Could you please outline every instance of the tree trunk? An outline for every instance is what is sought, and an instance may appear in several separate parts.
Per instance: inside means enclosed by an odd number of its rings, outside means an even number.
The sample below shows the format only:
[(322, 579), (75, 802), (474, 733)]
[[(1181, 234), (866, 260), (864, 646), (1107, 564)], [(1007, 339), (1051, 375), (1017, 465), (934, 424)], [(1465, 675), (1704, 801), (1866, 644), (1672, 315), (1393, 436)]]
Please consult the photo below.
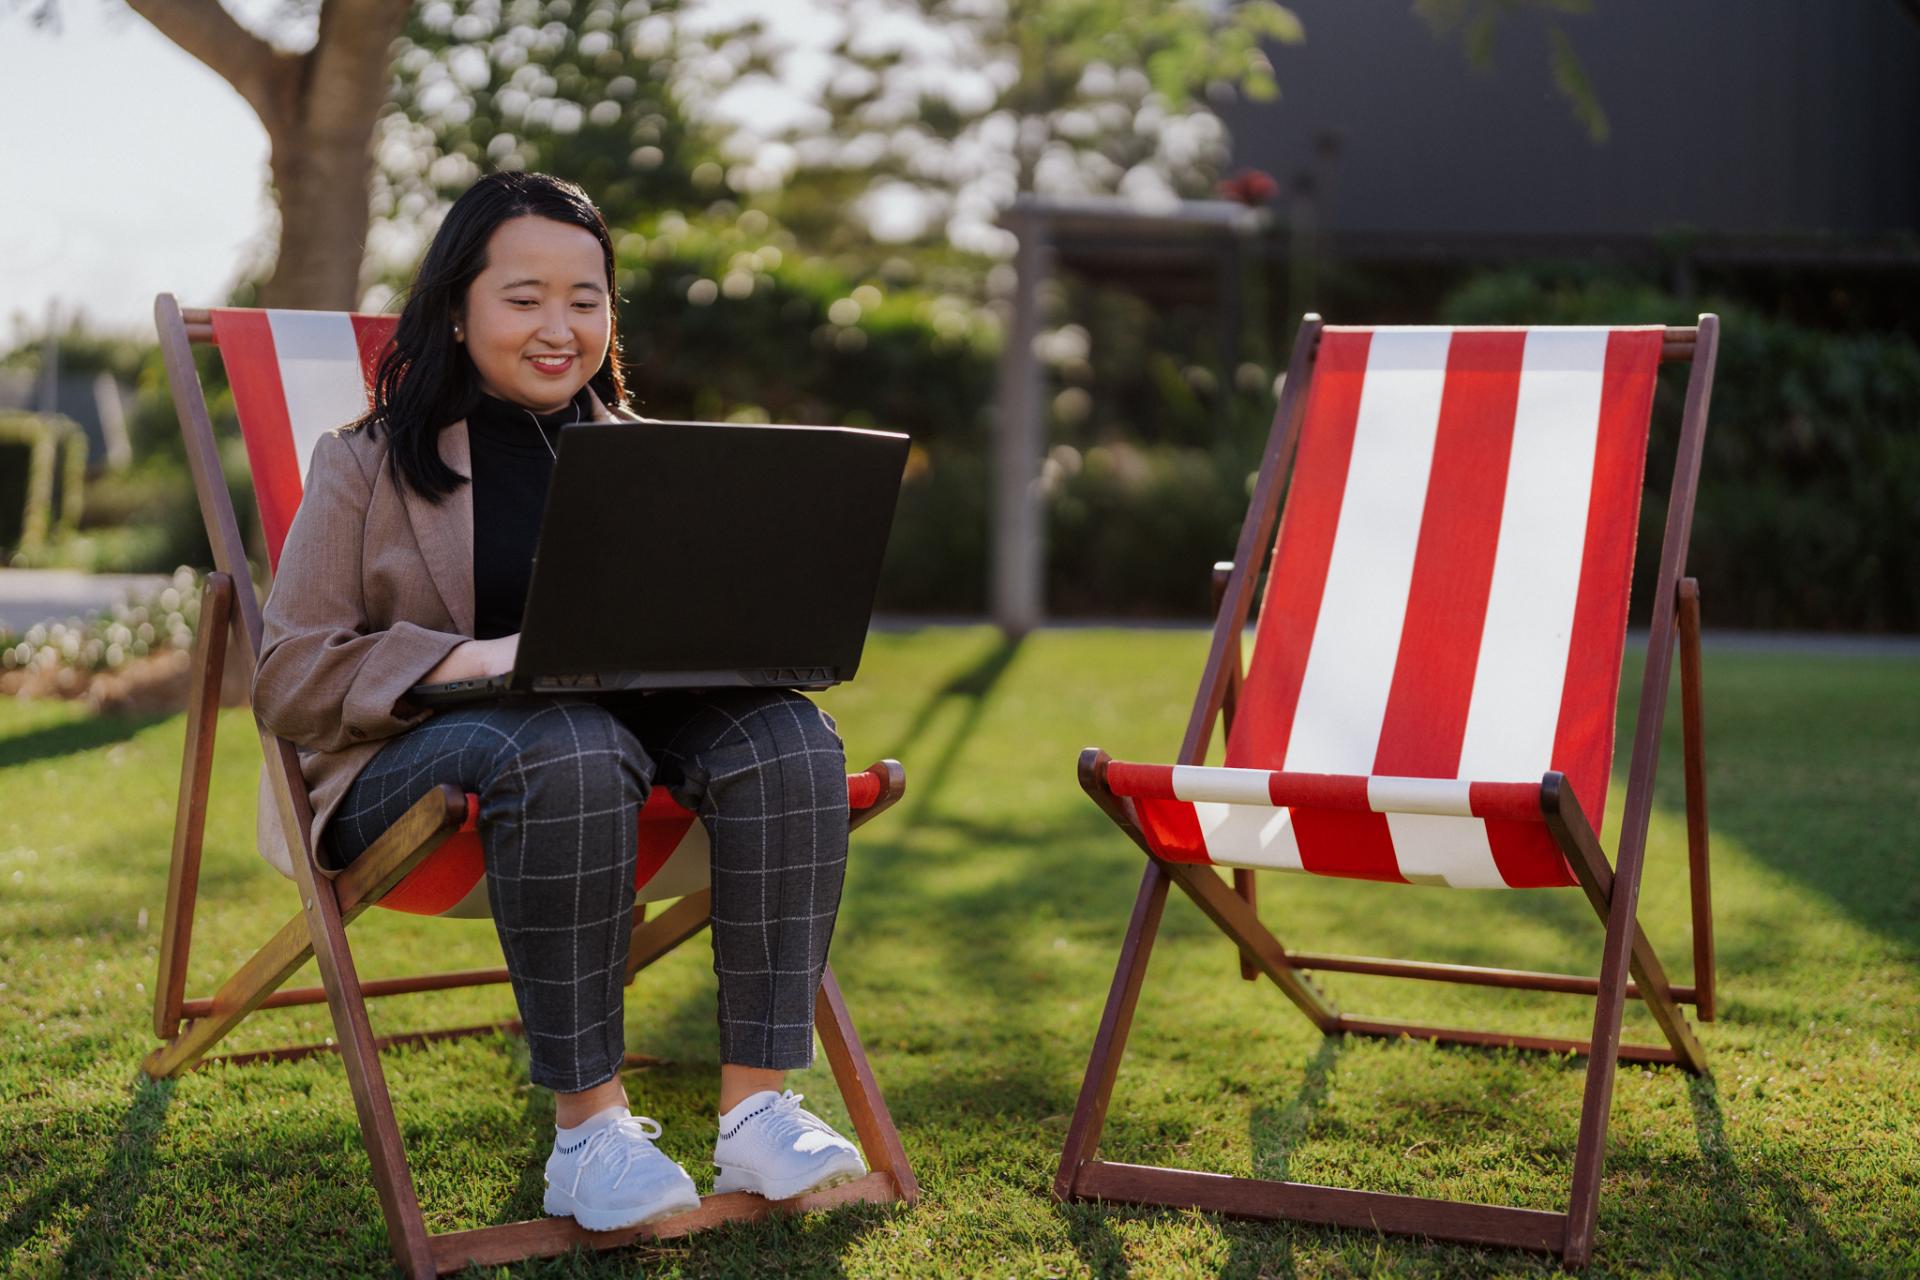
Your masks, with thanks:
[(269, 133), (272, 181), (282, 222), (277, 264), (260, 291), (263, 306), (348, 310), (356, 304), (369, 214), (373, 131), (390, 84), (388, 50), (403, 28), (410, 0), (323, 0), (315, 46), (305, 54), (282, 53), (235, 22), (215, 0), (127, 0), (132, 7), (177, 44), (229, 81), (251, 105)]
[(410, 0), (324, 0), (315, 47), (304, 60), (294, 122), (279, 130), (270, 129), (273, 179), (283, 226), (274, 274), (261, 290), (262, 305), (350, 311), (358, 301), (369, 214), (373, 132), (389, 88), (389, 49), (404, 27)]
[(270, 132), (272, 185), (282, 220), (277, 253), (271, 274), (259, 287), (259, 305), (278, 308), (352, 310), (360, 298), (359, 282), (366, 237), (371, 166), (367, 146), (342, 138), (314, 138), (309, 131), (297, 128)]

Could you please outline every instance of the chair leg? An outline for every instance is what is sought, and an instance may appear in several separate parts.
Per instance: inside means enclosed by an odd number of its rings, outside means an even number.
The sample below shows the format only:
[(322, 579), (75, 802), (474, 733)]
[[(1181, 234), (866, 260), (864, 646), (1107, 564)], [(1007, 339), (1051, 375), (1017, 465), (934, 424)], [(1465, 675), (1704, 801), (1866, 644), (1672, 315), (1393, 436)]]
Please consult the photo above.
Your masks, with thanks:
[(919, 1188), (902, 1144), (829, 964), (825, 968), (816, 1001), (816, 1028), (869, 1166), (892, 1177), (900, 1200), (910, 1205), (918, 1201)]
[[(1563, 784), (1553, 782), (1548, 789), (1553, 801), (1546, 814), (1547, 825), (1568, 859), (1598, 916), (1610, 923), (1623, 890), (1577, 800)], [(1704, 1048), (1699, 1044), (1675, 999), (1665, 971), (1637, 919), (1630, 918), (1626, 927), (1630, 930), (1628, 957), (1637, 992), (1671, 1044), (1682, 1065), (1693, 1074), (1707, 1074), (1708, 1068)], [(1599, 990), (1603, 1002), (1607, 994), (1604, 970)], [(1626, 988), (1623, 983), (1621, 998), (1625, 998)], [(1597, 1053), (1600, 1041), (1593, 1041)]]
[(170, 1040), (178, 1033), (181, 1020), (219, 708), (233, 600), (233, 580), (225, 573), (212, 573), (203, 590), (199, 621), (194, 643), (180, 783), (155, 986), (154, 1028), (159, 1039)]
[(407, 1276), (430, 1277), (437, 1274), (431, 1243), (408, 1163), (345, 932), (346, 914), (335, 883), (318, 876), (309, 857), (297, 862), (311, 944), (328, 996), (342, 1061), (345, 1066), (395, 1261)]
[[(1222, 738), (1229, 737), (1244, 676), (1241, 654), (1232, 654), (1220, 710)], [(1222, 605), (1234, 565), (1229, 561), (1215, 563), (1212, 569), (1211, 586), (1213, 612), (1217, 616)], [(1256, 876), (1251, 869), (1236, 869), (1233, 873), (1234, 892), (1252, 909), (1256, 908)], [(1252, 956), (1243, 951), (1238, 959), (1241, 978), (1250, 982), (1259, 980), (1260, 971)]]
[(1630, 870), (1616, 877), (1575, 798), (1556, 775), (1550, 775), (1542, 793), (1547, 822), (1599, 914), (1606, 920), (1606, 937), (1568, 1211), (1563, 1261), (1569, 1269), (1582, 1268), (1590, 1261), (1613, 1086), (1617, 1070), (1628, 970), (1636, 977), (1644, 1000), (1687, 1069), (1699, 1075), (1706, 1072), (1705, 1054), (1673, 999), (1664, 974), (1636, 918), (1639, 860), (1622, 851)]
[[(1250, 869), (1238, 868), (1233, 871), (1234, 892), (1252, 911), (1257, 909), (1256, 873)], [(1261, 974), (1252, 956), (1242, 952), (1240, 959), (1240, 969), (1242, 980), (1256, 981)]]
[(1698, 1016), (1702, 1022), (1713, 1022), (1716, 1012), (1716, 969), (1709, 871), (1709, 840), (1704, 757), (1700, 639), (1701, 616), (1698, 581), (1687, 577), (1679, 582), (1679, 639), (1682, 692), (1683, 749), (1693, 936), (1693, 960)]
[[(236, 971), (213, 997), (211, 1011), (196, 1018), (146, 1058), (141, 1069), (155, 1078), (176, 1075), (190, 1068), (296, 972), (313, 954), (311, 930), (303, 915), (296, 915)], [(453, 788), (435, 788), (414, 805), (346, 871), (328, 884), (337, 894), (342, 921), (349, 922), (429, 854), (465, 819), (465, 797)], [(309, 891), (302, 893), (303, 901), (315, 896)]]
[(1158, 861), (1149, 858), (1066, 1139), (1052, 1193), (1061, 1201), (1073, 1198), (1081, 1168), (1094, 1157), (1151, 952), (1167, 896), (1169, 880)]
[[(1672, 987), (1636, 917), (1639, 851), (1623, 850), (1623, 870), (1616, 875), (1563, 776), (1548, 774), (1540, 792), (1544, 817), (1607, 928), (1602, 968), (1591, 989), (1597, 996), (1593, 1035), (1587, 1042), (1431, 1028), (1341, 1015), (1317, 990), (1240, 896), (1211, 868), (1155, 859), (1126, 804), (1105, 787), (1105, 754), (1090, 748), (1081, 759), (1081, 784), (1107, 815), (1149, 855), (1148, 866), (1054, 1183), (1055, 1197), (1191, 1207), (1243, 1216), (1291, 1219), (1554, 1252), (1572, 1269), (1590, 1260), (1613, 1084), (1620, 1060), (1673, 1062), (1697, 1073), (1706, 1071), (1705, 1054), (1676, 1004)], [(1109, 1163), (1093, 1157), (1169, 882), (1178, 884), (1242, 951), (1325, 1031), (1587, 1053), (1589, 1062), (1568, 1210), (1552, 1213)], [(1622, 1011), (1630, 990), (1646, 1001), (1672, 1048), (1622, 1045)], [(1359, 962), (1359, 971), (1393, 970), (1390, 962)], [(1525, 973), (1499, 975), (1504, 979), (1555, 979)], [(1567, 980), (1547, 982), (1543, 989), (1572, 989)], [(1541, 985), (1502, 980), (1488, 985)], [(1455, 969), (1459, 966), (1410, 966), (1417, 969)]]
[(1632, 924), (1622, 900), (1620, 908), (1609, 913), (1605, 953), (1595, 1014), (1567, 1214), (1567, 1229), (1561, 1257), (1569, 1270), (1583, 1268), (1590, 1260), (1611, 1103), (1622, 1022), (1628, 949), (1618, 943)]
[(1250, 929), (1238, 913), (1252, 913), (1211, 869), (1149, 860), (1052, 1189), (1056, 1198), (1187, 1207), (1238, 1216), (1296, 1220), (1551, 1252), (1561, 1249), (1567, 1223), (1566, 1214), (1366, 1192), (1291, 1182), (1277, 1182), (1106, 1162), (1093, 1158), (1170, 882), (1178, 882), (1276, 983), (1290, 971), (1277, 944), (1254, 920)]

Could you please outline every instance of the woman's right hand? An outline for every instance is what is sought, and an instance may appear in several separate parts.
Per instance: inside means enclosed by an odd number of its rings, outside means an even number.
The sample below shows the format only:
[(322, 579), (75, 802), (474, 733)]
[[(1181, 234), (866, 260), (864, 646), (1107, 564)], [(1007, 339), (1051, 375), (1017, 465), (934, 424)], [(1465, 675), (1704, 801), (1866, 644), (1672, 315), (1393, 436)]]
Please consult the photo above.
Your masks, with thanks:
[(468, 640), (453, 648), (419, 683), (436, 684), (458, 680), (481, 679), (510, 672), (515, 664), (519, 632), (510, 635), (486, 640)]

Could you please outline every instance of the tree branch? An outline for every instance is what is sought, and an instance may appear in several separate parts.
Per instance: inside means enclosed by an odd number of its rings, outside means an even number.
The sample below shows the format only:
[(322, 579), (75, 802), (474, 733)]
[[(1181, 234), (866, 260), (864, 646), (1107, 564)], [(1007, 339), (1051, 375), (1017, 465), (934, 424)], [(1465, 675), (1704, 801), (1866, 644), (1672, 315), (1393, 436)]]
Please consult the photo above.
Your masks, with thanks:
[(301, 55), (283, 53), (241, 25), (215, 0), (127, 0), (130, 7), (169, 39), (228, 81), (245, 99), (272, 134), (289, 121)]

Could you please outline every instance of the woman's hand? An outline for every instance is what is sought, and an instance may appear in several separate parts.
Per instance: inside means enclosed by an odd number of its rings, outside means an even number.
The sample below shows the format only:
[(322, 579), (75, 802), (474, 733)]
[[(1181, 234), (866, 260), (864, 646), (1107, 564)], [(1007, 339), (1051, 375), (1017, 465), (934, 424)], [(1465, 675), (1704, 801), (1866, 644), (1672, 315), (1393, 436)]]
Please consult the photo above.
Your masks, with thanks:
[(420, 683), (435, 684), (468, 679), (481, 679), (512, 671), (516, 658), (519, 633), (487, 640), (468, 640), (455, 647), (421, 679)]

